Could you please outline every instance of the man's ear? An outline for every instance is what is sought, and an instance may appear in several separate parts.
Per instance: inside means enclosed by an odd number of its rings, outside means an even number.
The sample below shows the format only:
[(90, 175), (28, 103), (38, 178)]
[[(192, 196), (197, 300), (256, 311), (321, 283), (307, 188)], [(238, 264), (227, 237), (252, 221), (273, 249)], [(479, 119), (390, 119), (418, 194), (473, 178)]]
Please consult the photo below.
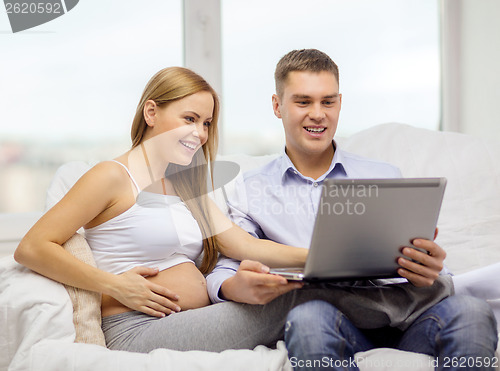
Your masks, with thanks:
[(157, 106), (155, 102), (152, 100), (147, 100), (145, 104), (143, 112), (145, 120), (147, 125), (151, 127), (154, 127), (156, 115), (156, 110)]
[(280, 119), (282, 118), (280, 110), (280, 106), (281, 104), (279, 96), (277, 94), (273, 94), (272, 99), (273, 110), (276, 117)]

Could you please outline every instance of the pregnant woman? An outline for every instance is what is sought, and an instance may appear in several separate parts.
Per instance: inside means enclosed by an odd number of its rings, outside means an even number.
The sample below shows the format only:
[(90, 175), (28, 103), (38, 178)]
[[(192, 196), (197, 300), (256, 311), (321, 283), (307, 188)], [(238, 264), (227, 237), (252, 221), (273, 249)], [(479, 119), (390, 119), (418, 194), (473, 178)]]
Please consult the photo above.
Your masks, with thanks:
[[(244, 316), (232, 320), (234, 311), (243, 310), (256, 322), (255, 312), (242, 305), (228, 302), (210, 306), (205, 277), (215, 266), (219, 252), (237, 260), (249, 259), (259, 261), (270, 266), (299, 266), (304, 264), (307, 253), (305, 249), (280, 245), (270, 241), (256, 239), (229, 221), (207, 195), (207, 178), (217, 145), (218, 97), (210, 85), (196, 73), (184, 68), (172, 67), (159, 71), (148, 83), (139, 102), (131, 130), (132, 149), (113, 160), (99, 163), (82, 176), (63, 198), (38, 221), (22, 240), (15, 253), (15, 260), (43, 275), (65, 284), (102, 293), (103, 328), (108, 348), (145, 352), (156, 348), (221, 350), (232, 347), (252, 347), (263, 341), (256, 337), (251, 341), (238, 343), (231, 337)], [(97, 269), (79, 261), (61, 247), (80, 227), (84, 227), (86, 236), (96, 261)], [(264, 328), (255, 328), (260, 334)], [(242, 328), (248, 330), (248, 322)]]

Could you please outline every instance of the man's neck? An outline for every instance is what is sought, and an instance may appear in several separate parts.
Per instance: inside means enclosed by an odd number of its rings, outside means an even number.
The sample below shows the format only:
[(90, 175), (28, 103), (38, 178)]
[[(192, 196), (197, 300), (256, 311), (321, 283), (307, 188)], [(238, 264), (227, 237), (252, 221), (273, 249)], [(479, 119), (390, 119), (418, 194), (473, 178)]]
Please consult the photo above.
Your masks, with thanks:
[(303, 176), (312, 178), (317, 179), (323, 175), (330, 167), (334, 154), (335, 150), (333, 144), (323, 152), (318, 154), (308, 154), (287, 149), (286, 148), (286, 152), (288, 156), (296, 168)]

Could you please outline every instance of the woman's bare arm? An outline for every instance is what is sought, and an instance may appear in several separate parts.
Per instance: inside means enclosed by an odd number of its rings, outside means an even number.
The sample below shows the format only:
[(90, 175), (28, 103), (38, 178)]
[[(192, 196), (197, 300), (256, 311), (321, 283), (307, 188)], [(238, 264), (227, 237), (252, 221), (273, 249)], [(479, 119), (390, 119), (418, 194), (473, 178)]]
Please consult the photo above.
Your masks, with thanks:
[(222, 254), (237, 260), (251, 260), (258, 261), (270, 267), (300, 267), (304, 266), (308, 251), (304, 248), (294, 247), (276, 243), (270, 240), (258, 239), (254, 237), (229, 220), (220, 210), (214, 202), (209, 200), (210, 210), (221, 251)]
[(109, 295), (115, 298), (127, 306), (151, 315), (162, 316), (163, 313), (170, 313), (175, 306), (167, 297), (176, 298), (174, 294), (164, 287), (152, 283), (145, 279), (144, 275), (155, 275), (157, 271), (150, 268), (137, 268), (120, 275), (115, 275), (96, 268), (82, 262), (71, 255), (62, 246), (79, 228), (88, 224), (97, 218), (109, 218), (119, 206), (120, 199), (115, 196), (130, 190), (126, 173), (115, 164), (108, 162), (104, 162), (97, 165), (82, 176), (60, 202), (51, 209), (35, 224), (21, 241), (14, 254), (15, 260), (36, 272), (57, 281), (68, 285)]

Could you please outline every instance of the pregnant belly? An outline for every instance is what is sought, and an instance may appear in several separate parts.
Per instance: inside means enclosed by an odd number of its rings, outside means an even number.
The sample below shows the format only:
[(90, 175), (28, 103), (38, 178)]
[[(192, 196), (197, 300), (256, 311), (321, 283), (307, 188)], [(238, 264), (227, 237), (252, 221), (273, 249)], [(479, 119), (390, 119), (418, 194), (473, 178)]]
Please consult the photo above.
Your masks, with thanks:
[[(206, 280), (202, 274), (193, 263), (187, 262), (173, 266), (160, 272), (156, 276), (150, 277), (145, 277), (150, 281), (163, 286), (179, 296), (178, 300), (173, 302), (180, 306), (182, 310), (194, 309), (205, 306), (210, 304), (206, 286)], [(132, 310), (119, 302), (115, 299), (107, 295), (103, 295), (101, 307), (103, 317), (115, 314), (126, 312)]]

